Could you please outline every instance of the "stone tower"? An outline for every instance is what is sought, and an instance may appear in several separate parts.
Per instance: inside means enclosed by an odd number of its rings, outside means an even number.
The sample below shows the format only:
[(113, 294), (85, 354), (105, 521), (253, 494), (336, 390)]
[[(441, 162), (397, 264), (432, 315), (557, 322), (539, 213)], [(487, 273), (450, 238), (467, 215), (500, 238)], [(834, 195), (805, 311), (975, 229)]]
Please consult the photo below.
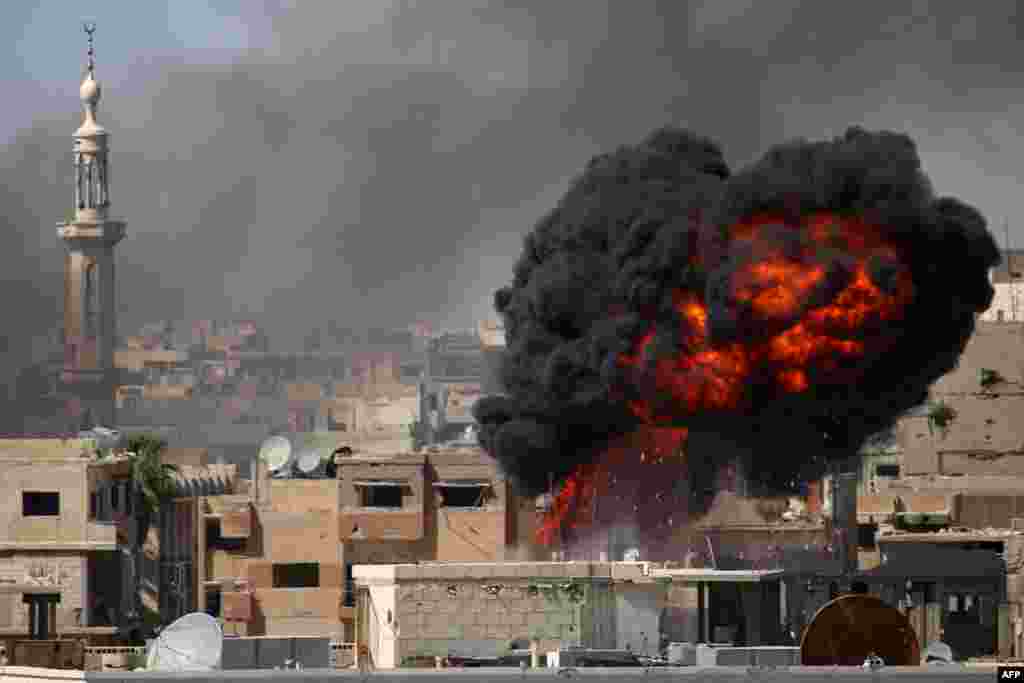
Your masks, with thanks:
[(84, 111), (83, 123), (74, 134), (74, 218), (58, 225), (58, 234), (65, 246), (63, 339), (65, 358), (62, 386), (75, 405), (74, 414), (84, 426), (102, 425), (109, 427), (116, 424), (116, 382), (113, 351), (116, 343), (115, 248), (125, 235), (125, 223), (110, 218), (108, 132), (97, 122), (97, 108), (102, 91), (95, 75), (93, 40), (94, 25), (88, 23), (85, 27), (89, 42), (87, 71), (79, 92)]

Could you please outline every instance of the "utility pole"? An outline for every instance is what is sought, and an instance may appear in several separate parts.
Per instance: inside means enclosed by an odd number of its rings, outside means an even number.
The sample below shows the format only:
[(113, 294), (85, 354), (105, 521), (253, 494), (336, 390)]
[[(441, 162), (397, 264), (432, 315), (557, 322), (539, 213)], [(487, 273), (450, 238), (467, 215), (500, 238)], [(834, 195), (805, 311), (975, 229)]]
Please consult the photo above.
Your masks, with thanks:
[(1016, 323), (1018, 320), (1018, 300), (1011, 248), (1008, 219), (1004, 219), (1004, 253), (1006, 265), (1010, 298), (1010, 319)]

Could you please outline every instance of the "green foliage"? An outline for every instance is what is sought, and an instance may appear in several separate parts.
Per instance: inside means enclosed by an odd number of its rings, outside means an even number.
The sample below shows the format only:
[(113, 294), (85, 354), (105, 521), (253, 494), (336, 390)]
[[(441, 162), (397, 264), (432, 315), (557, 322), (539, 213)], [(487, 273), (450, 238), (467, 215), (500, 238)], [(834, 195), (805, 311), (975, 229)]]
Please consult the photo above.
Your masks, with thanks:
[(1005, 381), (1005, 379), (998, 371), (987, 368), (981, 368), (979, 371), (979, 382), (982, 388), (986, 390)]
[(135, 489), (139, 494), (147, 512), (151, 514), (156, 514), (162, 502), (173, 497), (175, 486), (174, 473), (179, 470), (176, 466), (161, 462), (166, 443), (157, 437), (146, 435), (130, 437), (126, 448), (131, 454), (131, 476)]
[(957, 418), (957, 411), (945, 402), (941, 401), (931, 405), (928, 414), (929, 428), (936, 428), (942, 431), (947, 430), (950, 424)]
[(409, 435), (412, 440), (412, 446), (414, 451), (419, 451), (427, 444), (426, 425), (419, 421), (415, 421), (408, 424), (408, 431)]
[(126, 660), (126, 667), (128, 671), (137, 670), (146, 670), (147, 658), (145, 652), (132, 652), (127, 655)]

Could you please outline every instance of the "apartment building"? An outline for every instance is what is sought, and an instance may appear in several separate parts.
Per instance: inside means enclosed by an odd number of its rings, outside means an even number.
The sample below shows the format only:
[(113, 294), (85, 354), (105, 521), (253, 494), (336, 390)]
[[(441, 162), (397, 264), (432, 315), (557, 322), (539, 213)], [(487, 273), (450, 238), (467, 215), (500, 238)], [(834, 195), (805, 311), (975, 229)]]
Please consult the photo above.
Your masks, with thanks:
[(90, 506), (90, 495), (109, 475), (106, 468), (93, 462), (90, 440), (63, 438), (0, 439), (0, 464), (4, 472), (5, 494), (0, 501), (0, 634), (6, 637), (49, 639), (58, 635), (111, 636), (117, 631), (95, 611), (92, 596), (110, 597), (113, 602), (120, 596), (118, 584), (105, 579), (120, 572), (118, 527), (97, 518)]
[(271, 478), (262, 473), (246, 494), (207, 499), (203, 504), (204, 524), (199, 528), (203, 593), (198, 607), (223, 618), (227, 632), (242, 635), (329, 635), (349, 641), (354, 637), (355, 618), (352, 568), (356, 565), (428, 561), (499, 561), (516, 555), (532, 536), (530, 517), (522, 512), (528, 505), (519, 499), (488, 456), (477, 447), (386, 455), (344, 452), (334, 457), (334, 468), (301, 478)]

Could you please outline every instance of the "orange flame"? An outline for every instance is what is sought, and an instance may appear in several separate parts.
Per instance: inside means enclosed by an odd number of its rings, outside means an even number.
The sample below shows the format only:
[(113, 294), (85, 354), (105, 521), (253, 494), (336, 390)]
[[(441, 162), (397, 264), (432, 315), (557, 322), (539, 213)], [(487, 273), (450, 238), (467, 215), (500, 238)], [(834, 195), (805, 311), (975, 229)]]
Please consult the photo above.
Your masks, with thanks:
[[(773, 335), (755, 341), (714, 344), (708, 341), (708, 310), (705, 302), (692, 292), (674, 291), (673, 302), (682, 339), (682, 351), (673, 356), (650, 359), (655, 333), (651, 329), (637, 340), (631, 353), (619, 356), (621, 366), (652, 369), (654, 395), (630, 402), (630, 410), (648, 425), (676, 424), (701, 411), (730, 409), (741, 405), (754, 375), (770, 378), (779, 393), (807, 392), (815, 381), (841, 381), (838, 369), (855, 367), (855, 362), (890, 343), (884, 334), (871, 334), (880, 324), (898, 317), (913, 295), (913, 285), (895, 250), (881, 240), (880, 232), (857, 217), (819, 213), (806, 217), (800, 227), (801, 245), (784, 253), (759, 242), (765, 228), (785, 223), (772, 216), (757, 216), (731, 227), (731, 240), (765, 252), (731, 277), (731, 302), (760, 320), (789, 325)], [(557, 539), (557, 530), (581, 524), (596, 497), (606, 494), (610, 470), (635, 466), (637, 459), (649, 466), (648, 456), (637, 457), (637, 448), (615, 446), (597, 463), (582, 466), (565, 481), (546, 516), (538, 537), (549, 545)], [(850, 274), (844, 287), (821, 305), (811, 305), (812, 294), (825, 283), (827, 272), (820, 262), (838, 258)], [(868, 274), (876, 258), (895, 265), (890, 291), (882, 291)], [(685, 429), (675, 446), (685, 439)]]

